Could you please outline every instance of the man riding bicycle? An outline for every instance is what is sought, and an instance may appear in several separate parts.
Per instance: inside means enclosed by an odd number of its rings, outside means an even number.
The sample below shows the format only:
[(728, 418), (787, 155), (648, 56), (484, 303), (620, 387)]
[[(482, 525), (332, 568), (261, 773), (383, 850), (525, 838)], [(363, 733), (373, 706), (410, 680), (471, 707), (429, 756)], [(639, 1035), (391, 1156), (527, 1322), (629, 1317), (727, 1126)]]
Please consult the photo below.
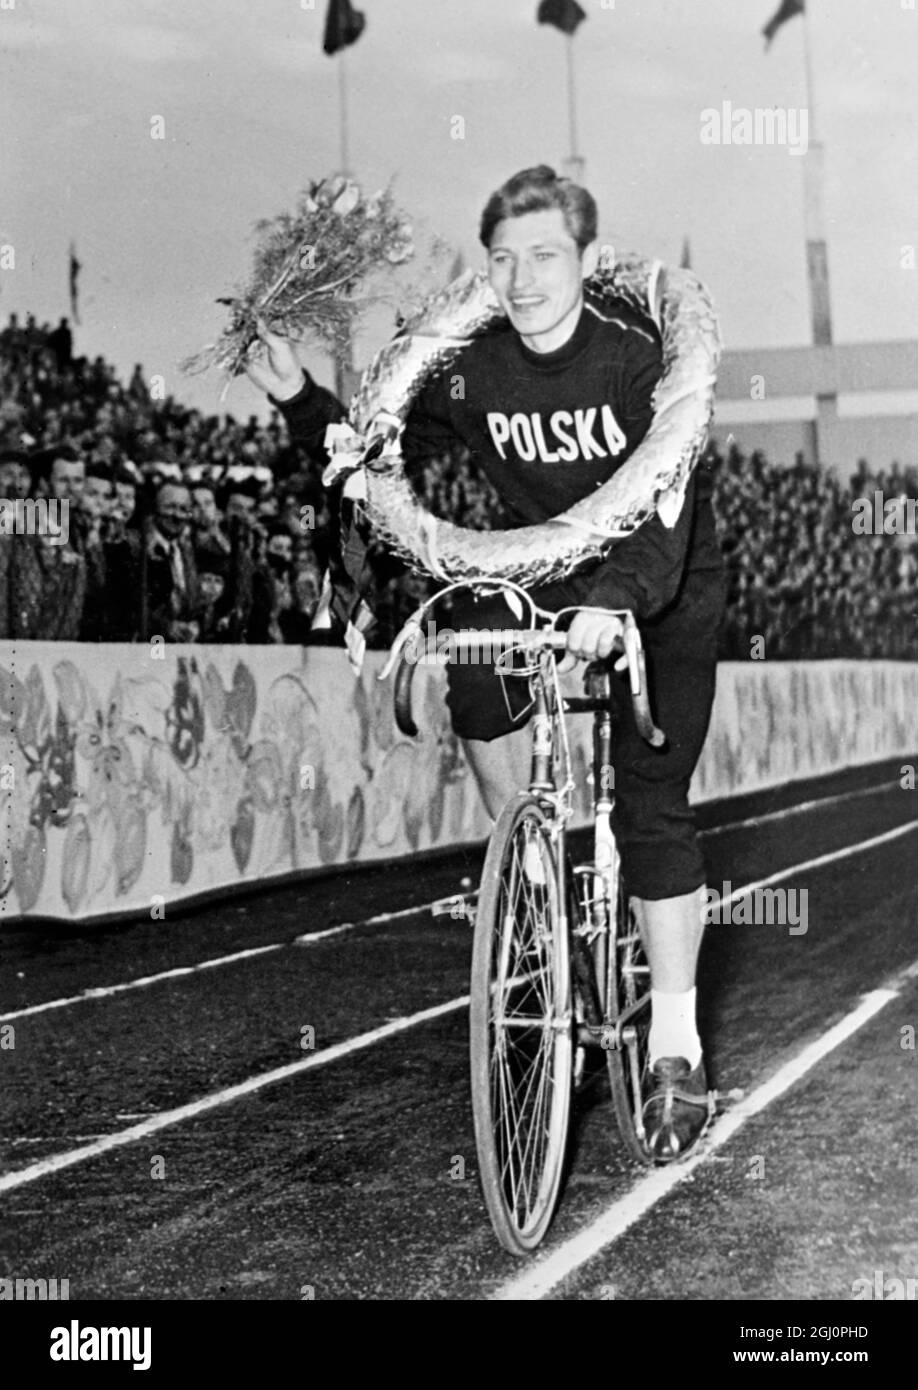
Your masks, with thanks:
[[(508, 323), (476, 338), (420, 392), (405, 422), (404, 455), (434, 458), (459, 441), (493, 484), (514, 525), (539, 524), (591, 494), (626, 462), (651, 426), (653, 392), (662, 370), (661, 344), (653, 326), (625, 306), (611, 308), (583, 293), (598, 260), (596, 203), (589, 193), (544, 165), (518, 172), (490, 197), (481, 216), (480, 239), (487, 251), (489, 279)], [(697, 1140), (708, 1119), (708, 1086), (695, 1014), (695, 973), (702, 935), (705, 871), (687, 793), (707, 731), (714, 694), (717, 641), (726, 596), (707, 475), (699, 468), (690, 479), (677, 519), (668, 527), (656, 513), (632, 534), (614, 543), (607, 557), (558, 582), (531, 588), (532, 600), (550, 612), (573, 606), (632, 610), (642, 630), (655, 718), (669, 737), (664, 749), (650, 748), (637, 731), (627, 692), (613, 681), (618, 708), (613, 744), (615, 803), (613, 827), (650, 967), (652, 1012), (649, 1045), (653, 1084), (644, 1113), (650, 1151), (659, 1163), (679, 1157)], [(503, 684), (491, 665), (450, 663), (447, 669), (449, 710), (491, 817), (526, 783), (525, 693)], [(264, 331), (265, 355), (249, 364), (248, 374), (282, 408), (294, 438), (317, 441), (326, 425), (346, 417), (339, 402), (307, 376), (286, 339)], [(562, 668), (609, 657), (618, 646), (623, 623), (611, 613), (580, 612), (571, 621)], [(502, 597), (461, 600), (453, 614), (453, 626), (502, 629), (521, 625)]]

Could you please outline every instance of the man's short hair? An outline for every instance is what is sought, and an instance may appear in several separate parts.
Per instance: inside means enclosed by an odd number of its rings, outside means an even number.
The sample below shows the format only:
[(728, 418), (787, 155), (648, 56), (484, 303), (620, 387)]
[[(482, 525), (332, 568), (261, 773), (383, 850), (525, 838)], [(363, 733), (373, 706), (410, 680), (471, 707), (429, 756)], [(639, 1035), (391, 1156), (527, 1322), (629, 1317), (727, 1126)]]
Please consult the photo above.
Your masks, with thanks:
[(230, 497), (236, 494), (240, 494), (257, 503), (262, 500), (263, 488), (252, 470), (237, 467), (236, 469), (229, 469), (221, 481), (216, 492), (217, 505), (222, 510), (226, 510)]
[(597, 236), (598, 213), (595, 200), (588, 191), (565, 177), (560, 177), (546, 164), (519, 171), (491, 195), (481, 216), (479, 235), (483, 245), (489, 249), (496, 226), (505, 219), (557, 208), (562, 211), (566, 228), (575, 241), (581, 253)]
[(160, 500), (165, 489), (168, 488), (178, 489), (189, 493), (190, 491), (186, 483), (180, 478), (165, 477), (156, 481), (154, 485), (153, 496), (154, 504), (158, 506)]
[(48, 472), (55, 462), (60, 461), (71, 463), (84, 462), (83, 456), (74, 446), (68, 443), (59, 443), (61, 444), (47, 446), (41, 449), (35, 456)]
[(129, 460), (123, 460), (115, 466), (114, 477), (115, 483), (121, 485), (130, 485), (136, 489), (140, 488), (143, 482), (142, 476), (134, 463)]
[(59, 460), (69, 463), (78, 463), (83, 461), (82, 456), (72, 445), (65, 443), (61, 443), (36, 450), (29, 456), (29, 465), (34, 480), (49, 484), (51, 472), (54, 462)]

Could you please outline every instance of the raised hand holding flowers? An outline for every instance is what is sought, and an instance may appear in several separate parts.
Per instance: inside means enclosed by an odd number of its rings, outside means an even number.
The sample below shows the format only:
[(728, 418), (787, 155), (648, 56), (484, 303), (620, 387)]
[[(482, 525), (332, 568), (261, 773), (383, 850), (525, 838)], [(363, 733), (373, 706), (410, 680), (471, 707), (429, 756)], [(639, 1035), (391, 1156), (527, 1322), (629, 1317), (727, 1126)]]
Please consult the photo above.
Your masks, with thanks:
[(232, 310), (230, 323), (215, 342), (181, 364), (186, 373), (217, 367), (234, 377), (250, 365), (250, 351), (266, 331), (290, 339), (314, 338), (336, 355), (342, 353), (352, 337), (356, 319), (372, 297), (357, 292), (372, 274), (406, 262), (413, 254), (412, 229), (404, 214), (396, 207), (389, 189), (364, 197), (358, 183), (340, 176), (311, 183), (300, 195), (293, 215), (285, 213), (256, 223), (258, 238), (250, 281), (236, 296), (219, 299)]

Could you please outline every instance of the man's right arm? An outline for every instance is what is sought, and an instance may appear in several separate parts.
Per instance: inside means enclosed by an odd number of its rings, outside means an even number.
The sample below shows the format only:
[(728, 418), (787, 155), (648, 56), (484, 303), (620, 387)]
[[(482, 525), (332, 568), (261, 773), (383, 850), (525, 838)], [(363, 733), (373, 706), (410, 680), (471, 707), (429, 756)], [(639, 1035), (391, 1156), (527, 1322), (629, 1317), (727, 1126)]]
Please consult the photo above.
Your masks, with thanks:
[[(426, 462), (441, 455), (446, 448), (455, 443), (456, 437), (450, 414), (448, 378), (437, 378), (421, 391), (407, 417), (402, 442), (404, 455), (410, 476), (412, 463), (419, 468)], [(347, 420), (347, 412), (332, 392), (321, 387), (303, 370), (301, 387), (295, 395), (284, 399), (269, 395), (269, 399), (284, 415), (292, 439), (314, 457), (327, 458), (324, 443), (326, 426)]]
[(269, 399), (282, 413), (286, 421), (292, 440), (303, 447), (310, 456), (327, 460), (324, 442), (327, 425), (345, 420), (347, 414), (341, 402), (329, 391), (315, 383), (305, 370), (301, 370), (301, 385), (296, 394), (286, 398), (277, 397), (269, 393)]
[(268, 395), (269, 399), (283, 414), (294, 442), (303, 446), (312, 457), (328, 459), (323, 443), (327, 424), (338, 423), (346, 418), (346, 410), (332, 393), (317, 385), (301, 365), (289, 340), (269, 330), (262, 324), (259, 331), (262, 352), (247, 361), (245, 370), (251, 381)]
[[(245, 369), (251, 380), (268, 394), (270, 401), (284, 414), (292, 439), (315, 457), (327, 459), (324, 438), (327, 425), (347, 420), (347, 411), (333, 393), (318, 385), (301, 366), (289, 341), (263, 328), (261, 332), (264, 354), (250, 361)], [(403, 451), (407, 462), (421, 464), (442, 454), (457, 438), (452, 420), (450, 375), (445, 371), (424, 387), (408, 413), (403, 440)]]

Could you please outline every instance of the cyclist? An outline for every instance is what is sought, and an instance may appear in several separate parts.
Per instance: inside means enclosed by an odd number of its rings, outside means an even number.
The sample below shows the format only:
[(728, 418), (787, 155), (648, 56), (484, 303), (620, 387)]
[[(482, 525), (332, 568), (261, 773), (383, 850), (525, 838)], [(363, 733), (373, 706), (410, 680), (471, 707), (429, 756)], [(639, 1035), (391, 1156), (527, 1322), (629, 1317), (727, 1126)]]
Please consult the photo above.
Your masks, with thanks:
[[(489, 279), (508, 322), (475, 339), (418, 394), (402, 435), (405, 459), (434, 457), (459, 440), (490, 479), (516, 525), (540, 523), (584, 498), (622, 466), (652, 423), (652, 393), (662, 370), (661, 344), (654, 328), (632, 311), (584, 295), (584, 283), (598, 264), (597, 207), (590, 193), (542, 164), (514, 175), (489, 198), (480, 219), (480, 239), (486, 250)], [(705, 871), (687, 795), (706, 734), (714, 695), (717, 640), (725, 602), (723, 571), (706, 473), (698, 468), (689, 483), (676, 521), (668, 527), (657, 514), (612, 547), (607, 557), (563, 581), (531, 588), (532, 598), (547, 611), (575, 605), (633, 611), (643, 633), (655, 718), (669, 736), (664, 750), (650, 749), (636, 731), (625, 684), (612, 681), (620, 707), (614, 737), (615, 835), (650, 966), (652, 1014), (649, 1041), (653, 1086), (644, 1111), (651, 1152), (660, 1163), (683, 1155), (706, 1127), (708, 1085), (696, 1021), (695, 974), (702, 934)], [(490, 665), (456, 664), (448, 666), (448, 701), (454, 731), (461, 738), (491, 816), (527, 781), (524, 692), (508, 681), (508, 693)], [(341, 403), (309, 378), (286, 340), (265, 330), (263, 354), (247, 370), (283, 411), (294, 437), (316, 446), (327, 424), (345, 418)], [(579, 613), (570, 626), (562, 669), (611, 655), (621, 635), (621, 621), (609, 613)], [(503, 599), (466, 599), (452, 615), (455, 627), (519, 627)]]

